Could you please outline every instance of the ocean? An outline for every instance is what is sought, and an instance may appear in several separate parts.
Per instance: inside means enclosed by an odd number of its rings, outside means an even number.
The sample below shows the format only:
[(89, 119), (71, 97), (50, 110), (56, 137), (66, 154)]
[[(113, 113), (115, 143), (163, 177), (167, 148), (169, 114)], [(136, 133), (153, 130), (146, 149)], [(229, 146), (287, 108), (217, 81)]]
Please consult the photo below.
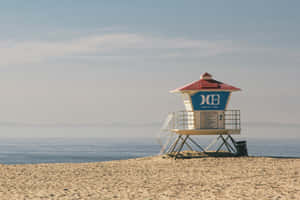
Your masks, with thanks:
[[(33, 134), (29, 137), (24, 134), (17, 137), (0, 137), (0, 164), (21, 164), (44, 163), (73, 163), (94, 162), (115, 160), (135, 158), (149, 156), (158, 155), (160, 150), (160, 146), (157, 141), (156, 134), (149, 135), (159, 128), (155, 127), (145, 127), (136, 129), (131, 127), (115, 129), (116, 128), (106, 128), (106, 135), (101, 134), (97, 137), (93, 136), (89, 136), (88, 132), (104, 132), (104, 129), (94, 128), (82, 128), (78, 130), (78, 128), (28, 128), (24, 127), (22, 128), (12, 128), (0, 129), (1, 132), (6, 131), (7, 135), (12, 135), (16, 132), (29, 133), (27, 132), (44, 134), (48, 136), (53, 132), (53, 137), (39, 137)], [(288, 134), (278, 135), (276, 137), (266, 134), (262, 137), (256, 134), (254, 137), (249, 137), (249, 132), (264, 129), (260, 134), (270, 132), (271, 129), (259, 127), (248, 129), (242, 139), (247, 141), (248, 151), (250, 156), (290, 157), (295, 157), (300, 158), (300, 137), (294, 134), (293, 137), (283, 137)], [(203, 146), (207, 145), (214, 137), (197, 137)], [(81, 136), (72, 137), (70, 133), (74, 133), (74, 131), (85, 133), (85, 137)], [(286, 133), (291, 130), (281, 126), (281, 132)], [(143, 130), (149, 131), (140, 136), (137, 134)], [(122, 130), (123, 135), (112, 134)], [(299, 132), (299, 127), (294, 130)], [(125, 136), (130, 134), (130, 137)], [(275, 129), (278, 131), (278, 127)]]
[(19, 164), (42, 163), (71, 163), (94, 162), (116, 160), (133, 158), (157, 155), (159, 151), (159, 145), (154, 140), (142, 139), (135, 139), (131, 140), (116, 138), (56, 138), (12, 138), (8, 139), (2, 139), (0, 142), (0, 164)]

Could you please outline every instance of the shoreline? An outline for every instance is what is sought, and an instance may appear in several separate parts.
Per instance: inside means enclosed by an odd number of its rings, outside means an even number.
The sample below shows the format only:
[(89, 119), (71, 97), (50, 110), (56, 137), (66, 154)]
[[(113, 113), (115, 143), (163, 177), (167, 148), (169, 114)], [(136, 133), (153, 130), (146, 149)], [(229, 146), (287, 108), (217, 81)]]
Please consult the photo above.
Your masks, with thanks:
[(136, 160), (149, 158), (153, 158), (160, 157), (163, 159), (184, 160), (200, 159), (211, 158), (221, 158), (219, 159), (226, 158), (263, 158), (282, 159), (293, 159), (297, 160), (298, 158), (300, 161), (300, 155), (299, 157), (295, 156), (259, 156), (255, 155), (243, 156), (203, 156), (196, 157), (198, 156), (192, 157), (178, 157), (175, 159), (174, 156), (169, 156), (165, 154), (161, 155), (155, 155), (143, 157), (137, 157), (120, 159), (110, 160), (99, 161), (81, 162), (51, 162), (31, 163), (17, 163), (12, 164), (0, 163), (0, 166), (17, 166), (36, 165), (43, 165), (48, 164), (46, 165), (59, 164), (67, 164), (65, 165), (72, 164), (83, 164), (102, 163), (108, 162), (125, 161)]
[(58, 163), (24, 164), (12, 165), (0, 164), (0, 200), (23, 199), (140, 199), (262, 199), (300, 199), (300, 159), (292, 158), (248, 157), (212, 157), (185, 159), (178, 159), (164, 158), (161, 156), (150, 156), (152, 157), (132, 158), (133, 159), (83, 163)]

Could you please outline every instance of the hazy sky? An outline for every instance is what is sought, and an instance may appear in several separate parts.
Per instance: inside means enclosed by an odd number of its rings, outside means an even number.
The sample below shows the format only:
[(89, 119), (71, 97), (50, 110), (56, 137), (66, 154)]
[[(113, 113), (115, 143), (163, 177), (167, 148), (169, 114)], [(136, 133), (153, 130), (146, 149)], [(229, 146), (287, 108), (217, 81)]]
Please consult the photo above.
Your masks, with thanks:
[(1, 2), (0, 11), (0, 89), (1, 93), (0, 106), (0, 124), (108, 124), (112, 123), (137, 124), (157, 123), (163, 120), (169, 112), (184, 109), (181, 97), (168, 91), (198, 79), (203, 72), (209, 72), (218, 80), (240, 87), (244, 91), (234, 93), (231, 99), (230, 108), (241, 108), (243, 122), (253, 123), (268, 123), (299, 124), (300, 114), (300, 1), (232, 1), (228, 0), (212, 1), (177, 1), (173, 0), (155, 1), (103, 1), (97, 0), (81, 1), (69, 0), (33, 1), (10, 1)]

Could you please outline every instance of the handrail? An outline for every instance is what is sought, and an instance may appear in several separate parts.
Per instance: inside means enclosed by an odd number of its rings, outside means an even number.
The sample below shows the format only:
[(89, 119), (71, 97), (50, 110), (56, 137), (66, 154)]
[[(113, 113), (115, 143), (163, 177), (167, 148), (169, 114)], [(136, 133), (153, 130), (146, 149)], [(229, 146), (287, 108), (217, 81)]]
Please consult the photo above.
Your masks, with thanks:
[(186, 130), (217, 129), (221, 129), (236, 130), (241, 129), (240, 110), (227, 110), (223, 111), (179, 111), (171, 113), (168, 118), (168, 124), (164, 128), (169, 130), (174, 129)]

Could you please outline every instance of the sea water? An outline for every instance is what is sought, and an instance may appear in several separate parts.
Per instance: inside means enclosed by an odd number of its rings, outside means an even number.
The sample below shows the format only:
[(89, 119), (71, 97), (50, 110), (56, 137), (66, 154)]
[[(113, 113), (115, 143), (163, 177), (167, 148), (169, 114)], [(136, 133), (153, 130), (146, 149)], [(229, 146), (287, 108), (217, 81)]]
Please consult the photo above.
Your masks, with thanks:
[(39, 163), (61, 163), (70, 162), (74, 163), (89, 162), (94, 162), (116, 160), (133, 158), (149, 156), (158, 154), (159, 146), (155, 141), (146, 139), (133, 139), (129, 140), (125, 138), (122, 139), (118, 138), (58, 138), (11, 138), (9, 139), (2, 139), (0, 143), (0, 163), (5, 164), (16, 164)]
[[(130, 127), (114, 128), (68, 128), (64, 127), (58, 128), (41, 128), (24, 127), (20, 128), (12, 128), (0, 129), (2, 133), (0, 140), (0, 164), (20, 164), (43, 163), (71, 163), (94, 162), (115, 160), (135, 158), (149, 156), (158, 155), (161, 147), (157, 141), (155, 130), (160, 129), (156, 127), (146, 127), (134, 128)], [(287, 138), (288, 134), (274, 136), (266, 133), (272, 132), (272, 128), (263, 128), (264, 131), (258, 134), (257, 130), (262, 130), (262, 127), (256, 129), (252, 128), (245, 132), (246, 136), (241, 138), (233, 136), (238, 140), (247, 140), (248, 151), (250, 156), (290, 157), (296, 157), (300, 158), (300, 138), (295, 134)], [(205, 137), (196, 138), (199, 143), (204, 146), (208, 144), (214, 137)], [(282, 126), (279, 132), (286, 133), (292, 130)], [(298, 133), (299, 128), (295, 128), (293, 133)], [(249, 133), (253, 133), (256, 131), (253, 138)], [(99, 131), (99, 135), (91, 134)], [(5, 132), (7, 136), (13, 137), (3, 137)], [(18, 135), (15, 132), (23, 134)], [(263, 138), (261, 135), (265, 133)], [(105, 132), (107, 134), (100, 134)], [(278, 131), (278, 127), (275, 129)]]

